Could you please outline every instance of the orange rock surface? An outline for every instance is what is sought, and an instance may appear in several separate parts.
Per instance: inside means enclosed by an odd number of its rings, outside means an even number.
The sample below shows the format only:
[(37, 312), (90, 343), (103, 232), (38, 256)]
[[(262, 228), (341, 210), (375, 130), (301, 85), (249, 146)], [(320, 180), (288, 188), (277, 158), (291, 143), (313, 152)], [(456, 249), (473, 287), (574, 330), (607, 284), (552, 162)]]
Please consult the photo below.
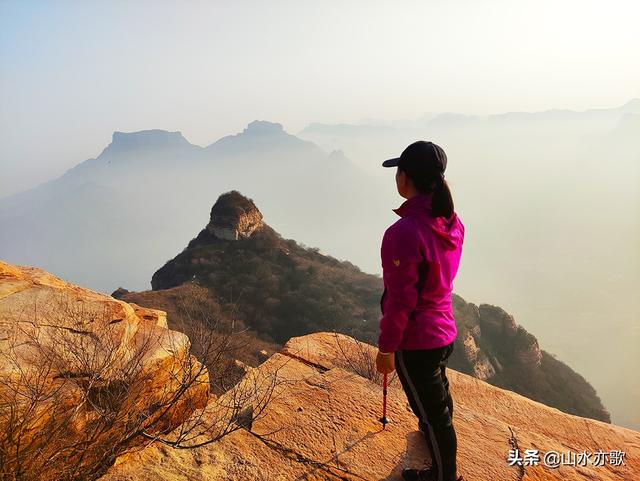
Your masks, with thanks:
[[(372, 375), (370, 360), (375, 348), (357, 342), (348, 337), (331, 333), (318, 333), (291, 339), (282, 350), (249, 372), (246, 376), (277, 376), (283, 380), (263, 417), (253, 423), (252, 430), (263, 438), (240, 429), (218, 442), (193, 450), (175, 450), (159, 445), (150, 445), (140, 452), (121, 456), (102, 481), (154, 480), (399, 480), (402, 468), (427, 465), (430, 461), (425, 442), (417, 429), (417, 421), (396, 378), (392, 378), (389, 390), (388, 415), (391, 421), (384, 431), (378, 421), (381, 415), (382, 391), (378, 378)], [(454, 422), (458, 437), (458, 467), (466, 481), (547, 480), (615, 480), (634, 481), (640, 479), (640, 432), (564, 413), (509, 391), (498, 388), (472, 377), (450, 370), (449, 375), (454, 403)], [(600, 450), (609, 453), (613, 450), (625, 451), (624, 465), (613, 466), (608, 458), (602, 466), (594, 465), (593, 459), (585, 465), (552, 467), (544, 466), (542, 456), (548, 452), (596, 453)], [(509, 465), (509, 450), (515, 447), (523, 454), (526, 449), (539, 450), (541, 458), (537, 465)], [(206, 408), (215, 416), (216, 403), (211, 401)]]

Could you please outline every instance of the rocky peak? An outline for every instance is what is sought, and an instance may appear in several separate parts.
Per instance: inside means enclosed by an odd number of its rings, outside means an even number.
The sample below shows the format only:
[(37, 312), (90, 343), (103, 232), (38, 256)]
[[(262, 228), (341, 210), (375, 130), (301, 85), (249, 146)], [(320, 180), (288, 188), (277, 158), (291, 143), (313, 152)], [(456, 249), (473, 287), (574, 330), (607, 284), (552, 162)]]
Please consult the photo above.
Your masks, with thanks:
[(217, 238), (227, 240), (237, 240), (250, 237), (254, 231), (264, 225), (263, 216), (252, 200), (244, 196), (235, 190), (222, 194), (211, 209), (210, 221), (206, 229)]
[(125, 132), (115, 131), (112, 136), (112, 142), (105, 149), (101, 155), (110, 154), (118, 154), (131, 151), (165, 149), (191, 145), (182, 135), (180, 131), (171, 132), (159, 129), (153, 129), (134, 132)]
[(248, 125), (243, 131), (244, 134), (257, 135), (264, 135), (284, 133), (283, 124), (266, 121), (258, 120), (254, 120), (248, 124)]

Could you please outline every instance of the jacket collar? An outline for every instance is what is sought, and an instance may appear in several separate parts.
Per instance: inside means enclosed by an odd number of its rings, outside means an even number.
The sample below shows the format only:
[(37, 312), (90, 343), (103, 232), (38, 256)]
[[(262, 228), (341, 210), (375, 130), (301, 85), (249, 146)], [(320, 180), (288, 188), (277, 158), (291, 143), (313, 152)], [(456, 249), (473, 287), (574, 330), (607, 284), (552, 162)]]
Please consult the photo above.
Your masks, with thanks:
[(391, 210), (401, 217), (403, 217), (410, 213), (415, 212), (431, 212), (431, 207), (432, 193), (427, 194), (418, 194), (406, 200), (397, 208)]

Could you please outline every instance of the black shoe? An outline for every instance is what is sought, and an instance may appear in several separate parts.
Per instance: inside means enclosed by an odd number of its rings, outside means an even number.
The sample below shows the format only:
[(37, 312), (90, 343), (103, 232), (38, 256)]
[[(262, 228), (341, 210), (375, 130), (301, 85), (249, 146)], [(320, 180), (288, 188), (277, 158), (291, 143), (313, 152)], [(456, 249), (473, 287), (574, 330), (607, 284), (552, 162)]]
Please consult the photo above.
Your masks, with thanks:
[[(406, 481), (435, 481), (437, 478), (434, 467), (422, 469), (417, 469), (405, 468), (402, 472), (402, 478)], [(456, 477), (456, 481), (464, 481), (462, 476)]]
[(402, 478), (406, 481), (435, 481), (435, 471), (432, 466), (429, 468), (421, 469), (417, 469), (405, 468), (402, 472)]

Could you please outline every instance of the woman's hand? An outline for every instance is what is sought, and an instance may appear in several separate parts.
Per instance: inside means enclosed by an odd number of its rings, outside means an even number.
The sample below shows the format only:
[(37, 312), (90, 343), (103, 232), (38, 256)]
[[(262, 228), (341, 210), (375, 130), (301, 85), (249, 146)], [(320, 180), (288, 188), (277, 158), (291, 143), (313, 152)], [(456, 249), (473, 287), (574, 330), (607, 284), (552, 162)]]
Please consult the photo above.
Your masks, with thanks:
[(392, 372), (395, 370), (394, 353), (390, 353), (384, 354), (378, 351), (376, 359), (376, 365), (377, 371), (383, 374), (387, 374)]

